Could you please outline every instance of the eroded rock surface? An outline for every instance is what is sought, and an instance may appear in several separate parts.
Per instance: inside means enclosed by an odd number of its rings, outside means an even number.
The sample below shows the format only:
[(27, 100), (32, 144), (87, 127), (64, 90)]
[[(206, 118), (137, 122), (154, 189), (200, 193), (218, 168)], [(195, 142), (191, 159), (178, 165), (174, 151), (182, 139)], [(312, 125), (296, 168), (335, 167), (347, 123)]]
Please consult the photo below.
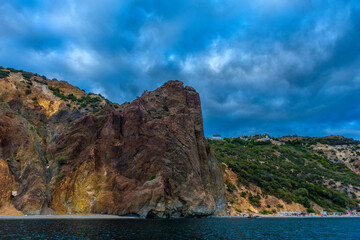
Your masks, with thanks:
[(106, 116), (87, 116), (73, 126), (69, 131), (62, 134), (48, 150), (55, 157), (64, 156), (70, 161), (59, 170), (65, 175), (64, 180), (55, 185), (52, 191), (51, 207), (58, 212), (67, 213), (92, 212), (118, 214), (122, 215), (135, 214), (143, 216), (172, 217), (176, 216), (211, 215), (222, 209), (224, 192), (221, 173), (217, 160), (208, 154), (204, 141), (201, 111), (199, 95), (190, 87), (184, 88), (182, 83), (178, 81), (170, 81), (160, 88), (152, 92), (146, 92), (139, 98), (124, 108), (123, 112), (113, 112)]
[[(224, 189), (222, 172), (217, 161), (205, 144), (200, 99), (198, 94), (192, 87), (184, 87), (181, 81), (169, 81), (155, 91), (147, 92), (132, 102), (121, 105), (111, 103), (100, 95), (88, 94), (66, 83), (48, 79), (36, 75), (25, 80), (18, 72), (11, 72), (7, 78), (0, 78), (0, 170), (2, 174), (0, 189), (0, 205), (10, 205), (26, 214), (38, 214), (51, 211), (61, 214), (94, 213), (129, 215), (133, 214), (145, 217), (161, 217), (204, 216), (216, 214), (224, 210)], [(11, 191), (17, 191), (17, 196), (11, 196)]]

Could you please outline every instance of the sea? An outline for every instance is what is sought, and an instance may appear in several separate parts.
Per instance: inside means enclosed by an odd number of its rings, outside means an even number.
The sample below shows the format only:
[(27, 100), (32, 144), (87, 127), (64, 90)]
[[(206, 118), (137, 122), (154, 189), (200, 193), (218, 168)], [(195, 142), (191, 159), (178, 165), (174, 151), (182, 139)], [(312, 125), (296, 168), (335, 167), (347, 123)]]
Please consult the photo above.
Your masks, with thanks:
[(47, 219), (35, 220), (0, 220), (0, 239), (101, 239), (253, 239), (272, 239), (276, 240), (293, 239), (360, 239), (360, 218), (270, 218), (250, 219), (228, 218), (211, 218), (207, 219), (170, 219), (166, 220), (156, 219), (61, 219), (51, 220)]

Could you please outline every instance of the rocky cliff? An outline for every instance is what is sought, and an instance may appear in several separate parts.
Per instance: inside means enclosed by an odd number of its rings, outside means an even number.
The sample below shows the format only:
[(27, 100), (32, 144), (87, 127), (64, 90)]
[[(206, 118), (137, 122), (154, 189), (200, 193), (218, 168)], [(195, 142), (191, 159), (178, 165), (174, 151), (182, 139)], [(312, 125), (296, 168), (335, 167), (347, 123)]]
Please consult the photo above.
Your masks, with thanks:
[(15, 213), (35, 214), (48, 213), (71, 214), (94, 213), (126, 215), (136, 215), (144, 217), (163, 217), (204, 216), (216, 214), (224, 210), (224, 189), (222, 172), (218, 162), (205, 144), (200, 99), (198, 94), (192, 87), (184, 87), (181, 81), (170, 81), (154, 91), (144, 93), (131, 103), (115, 104), (96, 94), (89, 94), (63, 81), (50, 80), (43, 76), (13, 69), (0, 69), (0, 214)]

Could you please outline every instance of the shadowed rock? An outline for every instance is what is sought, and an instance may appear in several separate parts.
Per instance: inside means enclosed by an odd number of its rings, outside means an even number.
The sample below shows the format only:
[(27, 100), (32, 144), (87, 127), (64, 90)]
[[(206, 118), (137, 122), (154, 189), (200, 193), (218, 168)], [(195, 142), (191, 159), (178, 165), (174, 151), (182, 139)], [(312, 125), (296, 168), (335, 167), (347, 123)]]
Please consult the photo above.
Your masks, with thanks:
[(85, 117), (78, 122), (67, 132), (60, 136), (55, 144), (49, 148), (49, 152), (55, 155), (61, 154), (70, 160), (68, 164), (61, 168), (66, 175), (65, 179), (53, 187), (51, 205), (56, 211), (63, 213), (87, 212), (117, 214), (124, 215), (133, 214), (150, 217), (198, 216), (211, 215), (222, 209), (224, 204), (223, 197), (224, 192), (221, 173), (217, 160), (207, 152), (204, 140), (200, 102), (199, 95), (190, 87), (184, 88), (182, 83), (178, 81), (169, 81), (160, 88), (152, 92), (146, 92), (140, 97), (124, 108), (123, 112), (113, 112), (106, 116), (97, 117), (93, 116)]

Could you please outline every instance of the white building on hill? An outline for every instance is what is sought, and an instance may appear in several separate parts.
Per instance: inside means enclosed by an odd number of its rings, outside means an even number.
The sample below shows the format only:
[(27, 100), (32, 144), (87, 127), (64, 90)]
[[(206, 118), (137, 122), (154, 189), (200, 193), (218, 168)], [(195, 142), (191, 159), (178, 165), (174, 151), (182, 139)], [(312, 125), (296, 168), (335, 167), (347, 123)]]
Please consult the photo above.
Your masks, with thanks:
[(221, 135), (217, 134), (213, 134), (215, 135), (212, 135), (211, 139), (217, 140), (221, 140), (221, 138), (222, 140)]

